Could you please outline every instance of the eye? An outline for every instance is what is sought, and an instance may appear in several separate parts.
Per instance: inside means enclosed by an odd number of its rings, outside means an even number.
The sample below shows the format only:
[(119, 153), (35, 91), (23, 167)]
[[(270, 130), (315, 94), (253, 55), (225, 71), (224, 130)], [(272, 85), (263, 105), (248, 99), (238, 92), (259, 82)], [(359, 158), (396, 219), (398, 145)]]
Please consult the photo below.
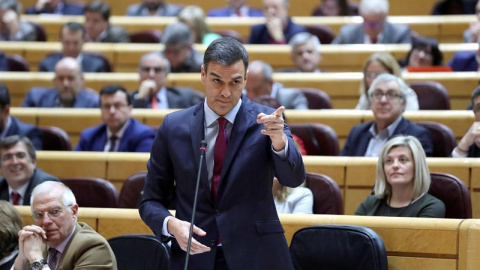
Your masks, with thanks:
[(392, 164), (392, 159), (387, 159), (383, 162), (386, 164), (388, 164), (386, 165)]

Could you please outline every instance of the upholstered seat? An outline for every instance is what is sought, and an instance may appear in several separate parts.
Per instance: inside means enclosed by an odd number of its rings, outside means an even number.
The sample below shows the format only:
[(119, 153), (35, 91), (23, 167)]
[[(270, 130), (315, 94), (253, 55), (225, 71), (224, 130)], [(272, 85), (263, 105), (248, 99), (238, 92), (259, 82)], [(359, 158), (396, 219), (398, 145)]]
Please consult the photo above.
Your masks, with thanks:
[(30, 71), (29, 65), (27, 61), (22, 57), (20, 55), (12, 54), (8, 54), (10, 55), (5, 55), (7, 62), (8, 67), (8, 71), (13, 72), (26, 72)]
[(338, 137), (335, 131), (329, 126), (323, 124), (315, 123), (310, 124), (289, 124), (292, 133), (299, 137), (303, 142), (308, 155), (316, 155), (333, 156), (337, 156), (339, 152), (339, 148)]
[(432, 81), (413, 81), (409, 83), (410, 87), (414, 90), (417, 95), (418, 99), (419, 105), (420, 110), (450, 110), (450, 101), (447, 89), (440, 83)]
[(335, 38), (335, 34), (331, 28), (325, 25), (306, 25), (307, 31), (311, 34), (315, 36), (320, 40), (321, 44), (331, 44), (331, 43)]
[(305, 186), (312, 191), (314, 200), (313, 205), (313, 214), (343, 214), (343, 207), (342, 194), (340, 189), (336, 182), (329, 177), (325, 175), (316, 173), (307, 172)]
[(299, 88), (300, 91), (304, 94), (308, 101), (308, 105), (309, 109), (332, 109), (332, 105), (331, 100), (328, 94), (325, 92), (319, 89), (311, 88)]
[(118, 193), (114, 185), (108, 181), (104, 179), (91, 177), (79, 177), (75, 178), (65, 178), (60, 180), (70, 188), (76, 197), (77, 203), (80, 207), (94, 207), (113, 208), (117, 206), (118, 197)]
[(428, 193), (444, 202), (446, 210), (445, 218), (452, 218), (467, 219), (472, 218), (472, 210), (471, 197), (467, 186), (459, 179), (456, 176), (444, 173), (435, 172), (431, 172), (431, 184)]
[(457, 144), (455, 135), (451, 129), (447, 126), (441, 123), (434, 122), (430, 122), (426, 121), (427, 122), (418, 122), (417, 124), (421, 125), (429, 130), (432, 136), (433, 146), (433, 157), (450, 157), (453, 150)]
[(72, 150), (71, 143), (68, 134), (62, 129), (57, 127), (51, 126), (42, 126), (38, 127), (42, 132), (42, 150), (61, 151), (68, 151)]
[(162, 32), (158, 30), (145, 30), (143, 31), (138, 31), (130, 33), (129, 32), (130, 42), (133, 43), (160, 43)]

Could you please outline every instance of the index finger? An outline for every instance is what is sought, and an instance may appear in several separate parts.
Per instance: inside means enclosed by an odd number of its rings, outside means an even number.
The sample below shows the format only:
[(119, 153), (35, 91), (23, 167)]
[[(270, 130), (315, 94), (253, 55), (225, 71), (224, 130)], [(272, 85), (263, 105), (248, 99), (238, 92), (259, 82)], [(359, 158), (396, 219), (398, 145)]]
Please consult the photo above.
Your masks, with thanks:
[(283, 106), (281, 106), (275, 110), (272, 114), (273, 115), (278, 116), (276, 117), (281, 117), (284, 111), (285, 111), (285, 107)]

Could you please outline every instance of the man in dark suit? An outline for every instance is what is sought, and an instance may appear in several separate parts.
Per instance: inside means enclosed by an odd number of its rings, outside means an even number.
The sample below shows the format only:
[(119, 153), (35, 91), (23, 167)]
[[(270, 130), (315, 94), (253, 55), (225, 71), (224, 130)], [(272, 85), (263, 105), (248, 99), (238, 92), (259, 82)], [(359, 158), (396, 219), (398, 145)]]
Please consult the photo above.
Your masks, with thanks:
[(479, 64), (480, 46), (477, 51), (470, 52), (472, 51), (463, 51), (455, 53), (455, 54), (452, 58), (448, 64), (452, 69), (453, 71), (460, 72), (478, 71), (479, 69)]
[(207, 16), (212, 17), (262, 17), (264, 16), (262, 11), (251, 7), (246, 4), (247, 0), (227, 0), (229, 6), (210, 10)]
[(14, 135), (5, 138), (0, 141), (0, 170), (3, 177), (0, 178), (0, 199), (9, 201), (15, 205), (30, 205), (30, 199), (32, 191), (37, 185), (46, 181), (59, 181), (57, 177), (51, 175), (36, 167), (36, 154), (35, 149), (31, 141), (26, 137)]
[(85, 44), (87, 32), (81, 24), (74, 22), (70, 22), (63, 25), (60, 31), (60, 39), (62, 46), (62, 52), (51, 54), (42, 59), (39, 65), (39, 71), (49, 72), (53, 72), (58, 61), (65, 57), (71, 57), (76, 59), (81, 64), (82, 72), (110, 72), (109, 64), (99, 56), (82, 52), (84, 43)]
[(406, 105), (406, 94), (409, 88), (402, 79), (390, 74), (382, 74), (376, 77), (368, 91), (371, 107), (375, 120), (367, 123), (359, 124), (353, 127), (348, 136), (340, 155), (345, 156), (369, 156), (378, 157), (383, 145), (391, 138), (396, 135), (410, 135), (415, 137), (420, 141), (427, 156), (432, 156), (433, 150), (433, 143), (431, 135), (427, 129), (408, 120), (404, 119), (402, 115)]
[(47, 269), (77, 269), (81, 268), (90, 269), (117, 270), (117, 265), (115, 256), (106, 239), (85, 223), (78, 221), (78, 205), (72, 191), (61, 182), (46, 181), (35, 188), (32, 193), (32, 203), (30, 208), (35, 224), (25, 226), (18, 233), (21, 248), (14, 264), (14, 269), (30, 269), (34, 270)]
[(21, 20), (19, 15), (21, 10), (21, 5), (15, 0), (4, 0), (0, 2), (0, 40), (5, 41), (36, 41), (37, 37), (37, 33), (35, 27), (31, 23)]
[(159, 109), (182, 108), (187, 108), (196, 104), (202, 100), (201, 95), (189, 88), (179, 88), (167, 87), (166, 85), (168, 73), (170, 72), (170, 66), (168, 60), (159, 53), (157, 51), (152, 53), (147, 53), (141, 57), (138, 69), (140, 81), (139, 89), (132, 93), (133, 97), (132, 103), (134, 108), (150, 108)]
[(109, 22), (110, 13), (111, 13), (109, 5), (105, 2), (99, 1), (92, 1), (85, 6), (84, 14), (85, 16), (85, 22), (84, 26), (86, 30), (87, 34), (87, 40), (90, 42), (120, 43), (126, 43), (130, 42), (129, 34), (124, 28), (117, 26), (111, 25)]
[(163, 0), (142, 0), (142, 3), (130, 5), (127, 10), (126, 16), (177, 16), (181, 10), (181, 6), (167, 3)]
[(307, 32), (306, 28), (303, 26), (295, 24), (288, 15), (289, 0), (263, 0), (263, 9), (266, 20), (266, 24), (256, 25), (252, 26), (248, 43), (251, 44), (287, 44), (294, 35), (301, 32)]
[(473, 123), (462, 138), (456, 147), (452, 152), (452, 157), (480, 157), (480, 85), (472, 92), (471, 99), (472, 109), (475, 117), (475, 121)]
[(271, 96), (271, 97), (276, 99), (279, 103), (287, 109), (308, 109), (308, 102), (305, 96), (300, 90), (292, 88), (284, 88), (282, 84), (273, 81), (273, 70), (271, 66), (264, 62), (259, 60), (251, 62), (248, 69), (248, 80), (245, 88), (247, 97), (252, 100), (260, 96), (265, 95)]
[(392, 24), (387, 21), (387, 17), (389, 9), (389, 5), (388, 0), (362, 0), (359, 6), (359, 12), (363, 19), (363, 23), (359, 25), (347, 25), (342, 27), (338, 36), (333, 40), (332, 44), (390, 44), (411, 43), (411, 34), (410, 29), (407, 25)]
[(83, 15), (83, 6), (77, 3), (69, 3), (65, 1), (61, 0), (37, 0), (35, 5), (27, 8), (25, 12), (27, 14), (47, 14), (70, 15)]
[(123, 87), (118, 85), (108, 85), (103, 88), (100, 93), (100, 101), (101, 115), (103, 123), (97, 126), (86, 129), (81, 133), (80, 140), (74, 150), (79, 151), (127, 152), (149, 152), (155, 135), (153, 129), (139, 122), (131, 116), (132, 105), (131, 104), (131, 97)]
[[(221, 38), (212, 42), (206, 51), (201, 73), (201, 79), (206, 91), (206, 99), (204, 103), (167, 115), (155, 138), (151, 153), (140, 212), (142, 218), (158, 237), (166, 240), (173, 235), (171, 250), (171, 270), (183, 269), (185, 260), (195, 187), (195, 179), (200, 165), (203, 169), (200, 180), (195, 224), (189, 265), (194, 269), (281, 269), (293, 269), (283, 229), (277, 215), (271, 192), (273, 177), (276, 176), (283, 185), (294, 187), (302, 183), (305, 177), (305, 170), (301, 156), (295, 147), (291, 134), (282, 117), (284, 107), (274, 109), (252, 102), (242, 93), (247, 79), (248, 55), (241, 43), (231, 38)], [(177, 205), (175, 218), (167, 209), (174, 185)], [(199, 165), (200, 143), (204, 139), (207, 143), (205, 160)]]
[(22, 107), (57, 107), (90, 108), (99, 108), (99, 102), (98, 93), (91, 89), (87, 89), (83, 88), (84, 79), (78, 63), (75, 59), (68, 57), (62, 59), (56, 64), (55, 71), (55, 76), (53, 80), (56, 88), (46, 88), (36, 87), (31, 89), (26, 95)]

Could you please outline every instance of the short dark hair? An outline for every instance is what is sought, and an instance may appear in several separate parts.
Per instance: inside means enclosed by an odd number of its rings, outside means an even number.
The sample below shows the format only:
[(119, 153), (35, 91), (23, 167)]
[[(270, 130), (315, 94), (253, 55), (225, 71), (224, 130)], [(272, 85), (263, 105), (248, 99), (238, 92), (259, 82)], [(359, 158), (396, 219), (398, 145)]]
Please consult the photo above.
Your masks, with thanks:
[(10, 105), (10, 98), (9, 91), (6, 85), (0, 82), (0, 108), (5, 108), (5, 107)]
[(0, 3), (0, 10), (6, 11), (8, 10), (12, 10), (16, 12), (17, 14), (21, 12), (21, 4), (19, 3), (15, 0), (1, 0)]
[(108, 22), (111, 14), (111, 10), (109, 5), (105, 2), (101, 1), (93, 1), (89, 3), (84, 7), (84, 13), (89, 12), (97, 12), (101, 14), (103, 19)]
[(75, 22), (70, 22), (63, 24), (60, 30), (59, 36), (62, 37), (62, 33), (64, 29), (68, 29), (71, 32), (76, 32), (81, 31), (82, 33), (82, 37), (85, 38), (87, 34), (85, 29), (82, 24)]
[(475, 88), (471, 95), (471, 103), (473, 107), (473, 103), (475, 102), (473, 102), (476, 97), (480, 96), (480, 86), (477, 86), (476, 90)]
[(243, 61), (245, 69), (245, 75), (248, 67), (249, 59), (248, 54), (242, 43), (233, 38), (229, 37), (222, 37), (224, 38), (217, 39), (212, 42), (205, 51), (203, 64), (204, 66), (204, 70), (207, 71), (208, 65), (211, 61), (216, 62), (224, 66), (229, 66), (241, 60)]
[(11, 148), (15, 145), (20, 142), (24, 143), (27, 149), (27, 151), (31, 159), (34, 160), (36, 159), (36, 153), (35, 148), (33, 144), (29, 138), (24, 136), (18, 135), (14, 135), (6, 137), (0, 141), (0, 151), (3, 150), (7, 150)]
[(432, 60), (432, 65), (435, 66), (439, 66), (443, 64), (443, 55), (439, 48), (437, 40), (427, 37), (423, 36), (420, 36), (412, 38), (411, 44), (411, 48), (407, 55), (406, 62), (407, 67), (410, 64), (409, 61), (410, 56), (413, 50), (419, 48), (417, 49), (422, 49), (426, 47), (430, 47), (431, 48)]
[(128, 105), (131, 105), (132, 101), (132, 97), (131, 96), (123, 86), (114, 84), (110, 84), (103, 87), (100, 92), (100, 104), (101, 102), (101, 96), (104, 95), (112, 95), (119, 91), (122, 92), (124, 92), (126, 96)]

